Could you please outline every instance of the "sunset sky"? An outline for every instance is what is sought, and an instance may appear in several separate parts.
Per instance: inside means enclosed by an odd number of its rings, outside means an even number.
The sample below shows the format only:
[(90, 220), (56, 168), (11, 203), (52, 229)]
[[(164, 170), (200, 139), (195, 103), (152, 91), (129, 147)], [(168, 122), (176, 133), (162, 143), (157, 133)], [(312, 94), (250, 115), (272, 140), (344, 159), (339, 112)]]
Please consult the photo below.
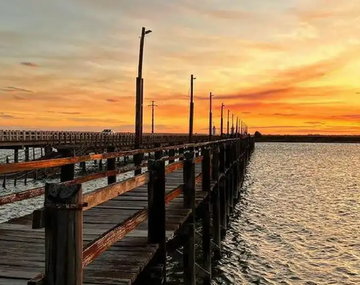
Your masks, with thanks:
[(218, 0), (133, 0), (129, 1), (113, 0), (2, 0), (0, 6), (0, 129), (85, 130), (99, 130), (109, 128), (119, 131), (134, 131), (135, 79), (137, 72), (139, 37), (142, 25), (153, 31), (145, 39), (144, 68), (144, 131), (150, 131), (151, 119), (150, 100), (156, 100), (156, 132), (186, 132), (188, 128), (188, 114), (190, 75), (195, 75), (195, 132), (206, 132), (208, 128), (208, 95), (210, 91), (214, 94), (214, 124), (219, 129), (220, 106), (222, 102), (237, 116), (247, 123), (251, 132), (258, 130), (263, 133), (289, 133), (360, 134), (360, 0), (254, 0), (250, 1)]

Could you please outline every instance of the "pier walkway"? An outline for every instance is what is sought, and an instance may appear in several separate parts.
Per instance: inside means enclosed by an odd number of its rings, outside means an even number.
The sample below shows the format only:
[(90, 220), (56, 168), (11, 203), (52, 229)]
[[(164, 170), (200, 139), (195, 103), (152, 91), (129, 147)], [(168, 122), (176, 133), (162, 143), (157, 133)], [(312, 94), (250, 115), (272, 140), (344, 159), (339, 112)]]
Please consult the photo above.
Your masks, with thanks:
[[(245, 137), (148, 149), (126, 151), (84, 156), (0, 165), (0, 174), (13, 173), (17, 171), (27, 171), (49, 167), (61, 167), (61, 184), (48, 184), (43, 188), (32, 189), (18, 193), (0, 197), (0, 206), (42, 195), (44, 196), (44, 206), (30, 215), (14, 219), (0, 225), (0, 285), (35, 284), (78, 285), (83, 284), (162, 284), (166, 278), (166, 258), (168, 254), (176, 258), (184, 265), (184, 284), (196, 284), (196, 276), (202, 278), (205, 284), (210, 284), (211, 274), (211, 260), (221, 258), (221, 240), (227, 229), (230, 214), (239, 196), (239, 191), (254, 144), (251, 137)], [(135, 155), (140, 153), (154, 153), (155, 159), (146, 162), (148, 170), (124, 181), (116, 182), (116, 174), (126, 171), (135, 171), (136, 167), (132, 169), (115, 168), (115, 159), (127, 155)], [(107, 158), (107, 170), (97, 173), (74, 179), (74, 163)], [(202, 238), (203, 264), (195, 263), (195, 222), (199, 218), (202, 222)], [(108, 185), (88, 193), (82, 194), (81, 183), (107, 177)], [(164, 149), (168, 151), (169, 156), (163, 156)]]

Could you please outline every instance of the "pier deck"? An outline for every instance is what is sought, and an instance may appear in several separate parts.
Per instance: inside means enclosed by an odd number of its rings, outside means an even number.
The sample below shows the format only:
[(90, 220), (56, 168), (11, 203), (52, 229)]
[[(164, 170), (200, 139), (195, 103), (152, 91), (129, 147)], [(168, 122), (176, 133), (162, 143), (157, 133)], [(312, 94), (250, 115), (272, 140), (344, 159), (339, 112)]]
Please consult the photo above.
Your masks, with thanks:
[[(158, 176), (148, 172), (120, 182), (110, 182), (113, 172), (108, 170), (107, 176), (110, 184), (102, 189), (84, 194), (84, 207), (81, 211), (81, 243), (75, 239), (68, 241), (57, 238), (55, 233), (61, 234), (60, 225), (55, 224), (56, 232), (46, 219), (54, 219), (59, 212), (72, 211), (67, 209), (56, 210), (56, 214), (49, 212), (50, 207), (31, 215), (14, 219), (0, 225), (0, 285), (45, 284), (45, 272), (55, 278), (60, 278), (58, 273), (75, 268), (77, 274), (68, 274), (66, 278), (72, 278), (76, 275), (83, 275), (82, 283), (68, 279), (61, 281), (57, 280), (57, 284), (85, 284), (89, 285), (102, 284), (139, 284), (142, 275), (152, 273), (156, 266), (166, 267), (166, 262), (157, 256), (164, 246), (160, 241), (156, 243), (150, 242), (149, 235), (157, 230), (161, 231), (162, 227), (150, 226), (149, 216), (165, 218), (164, 231), (165, 243), (174, 240), (179, 233), (184, 234), (183, 228), (185, 224), (194, 227), (195, 214), (204, 203), (208, 206), (202, 219), (207, 223), (203, 228), (203, 240), (208, 247), (207, 260), (202, 270), (206, 280), (211, 280), (211, 260), (210, 239), (215, 245), (218, 257), (221, 251), (220, 238), (220, 230), (226, 229), (229, 215), (238, 195), (237, 191), (244, 177), (244, 171), (252, 149), (250, 142), (239, 139), (226, 142), (203, 143), (204, 154), (189, 161), (189, 156), (183, 161), (173, 162), (163, 167), (165, 194), (164, 198), (166, 211), (160, 213), (150, 205), (159, 197), (155, 188), (160, 185), (155, 182)], [(194, 231), (184, 231), (188, 242), (193, 245), (185, 244), (183, 258), (187, 259), (188, 268), (184, 268), (186, 284), (194, 284), (196, 264), (192, 257), (194, 254)], [(77, 245), (81, 245), (80, 268), (68, 264), (77, 263), (68, 256), (74, 257)], [(62, 164), (63, 177), (69, 171), (68, 162), (58, 161), (54, 165)], [(179, 150), (179, 157), (185, 150), (180, 146), (173, 146), (172, 156)], [(217, 213), (212, 213), (213, 225), (210, 233), (210, 204)], [(49, 213), (49, 217), (41, 222), (38, 213)], [(56, 250), (66, 243), (66, 249), (74, 247), (73, 251)], [(154, 183), (154, 193), (150, 193), (147, 183)], [(21, 163), (19, 169), (29, 169), (26, 163)], [(108, 163), (111, 167), (111, 160), (116, 156), (109, 154)], [(186, 177), (186, 172), (191, 173), (191, 165), (194, 174)], [(66, 239), (74, 233), (70, 230), (65, 238)], [(166, 272), (160, 272), (161, 278), (165, 278)], [(189, 146), (189, 152), (194, 151), (194, 146)], [(75, 179), (67, 184), (76, 185)], [(217, 150), (211, 155), (214, 145)], [(15, 197), (13, 201), (19, 201), (19, 197)], [(54, 263), (60, 262), (52, 270)], [(72, 163), (80, 159), (71, 159)], [(185, 169), (185, 161), (189, 167)], [(155, 155), (160, 153), (157, 148)]]

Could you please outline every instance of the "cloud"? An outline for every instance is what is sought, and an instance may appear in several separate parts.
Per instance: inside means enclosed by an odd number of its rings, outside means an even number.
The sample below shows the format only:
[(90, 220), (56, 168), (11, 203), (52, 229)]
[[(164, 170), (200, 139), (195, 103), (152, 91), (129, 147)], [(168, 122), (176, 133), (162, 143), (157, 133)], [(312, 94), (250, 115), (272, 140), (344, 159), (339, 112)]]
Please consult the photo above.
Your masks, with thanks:
[(1, 112), (0, 114), (0, 118), (5, 119), (11, 120), (22, 119), (21, 117), (16, 117), (12, 115)]
[(20, 64), (25, 66), (32, 67), (37, 67), (39, 66), (35, 63), (31, 62), (21, 62)]
[(8, 87), (2, 88), (1, 91), (10, 92), (20, 92), (35, 93), (35, 91), (28, 89), (21, 88), (17, 87), (10, 86)]

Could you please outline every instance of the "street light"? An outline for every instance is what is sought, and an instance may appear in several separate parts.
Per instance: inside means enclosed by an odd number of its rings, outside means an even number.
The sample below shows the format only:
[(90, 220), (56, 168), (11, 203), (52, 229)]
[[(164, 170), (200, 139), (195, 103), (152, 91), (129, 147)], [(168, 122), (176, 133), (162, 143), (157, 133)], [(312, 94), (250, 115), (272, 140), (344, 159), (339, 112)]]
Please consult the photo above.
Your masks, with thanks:
[(136, 79), (136, 106), (135, 139), (135, 148), (139, 148), (141, 146), (142, 142), (143, 120), (143, 82), (142, 73), (143, 63), (144, 43), (145, 35), (146, 35), (152, 32), (151, 30), (147, 30), (143, 26), (142, 29), (140, 39), (139, 59), (138, 66), (138, 75)]
[(230, 113), (230, 109), (228, 109), (227, 120), (227, 136), (229, 136), (229, 121)]
[(221, 137), (223, 137), (223, 133), (224, 135), (223, 130), (223, 113), (225, 105), (222, 103), (221, 108), (221, 124), (220, 129), (221, 127)]
[(189, 143), (193, 142), (192, 141), (193, 131), (193, 126), (194, 108), (194, 99), (193, 88), (194, 80), (196, 79), (193, 74), (191, 74), (190, 83), (190, 107), (189, 124)]
[(213, 92), (210, 92), (209, 97), (209, 102), (210, 100), (209, 105), (210, 103), (209, 110), (209, 141), (213, 140), (212, 139), (212, 98), (215, 96), (211, 93)]
[[(135, 149), (139, 149), (142, 145), (143, 123), (143, 87), (144, 85), (142, 75), (143, 61), (144, 43), (145, 35), (151, 33), (151, 30), (146, 30), (144, 26), (142, 28), (140, 39), (139, 59), (138, 66), (138, 75), (136, 79), (136, 102), (135, 111), (136, 115), (135, 122)], [(134, 155), (134, 165), (140, 165), (142, 160), (142, 154)], [(141, 169), (134, 170), (136, 175), (141, 173)]]

